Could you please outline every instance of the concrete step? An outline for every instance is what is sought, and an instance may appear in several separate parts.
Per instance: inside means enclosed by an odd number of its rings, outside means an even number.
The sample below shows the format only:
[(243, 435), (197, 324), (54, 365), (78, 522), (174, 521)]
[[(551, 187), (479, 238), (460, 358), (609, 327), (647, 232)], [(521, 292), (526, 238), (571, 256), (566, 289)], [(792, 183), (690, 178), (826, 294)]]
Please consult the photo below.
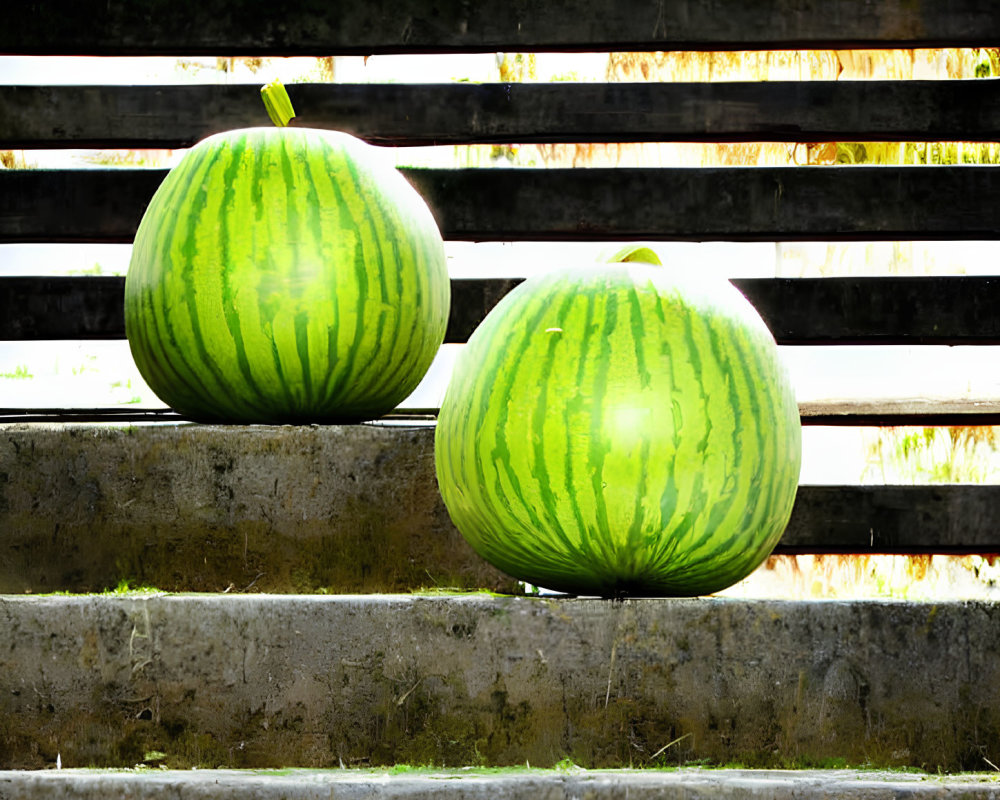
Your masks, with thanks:
[(102, 591), (125, 580), (170, 591), (391, 592), (426, 587), (479, 588), (516, 593), (518, 584), (480, 559), (452, 525), (439, 494), (434, 472), (432, 426), (335, 426), (63, 425), (24, 424), (0, 426), (0, 592)]
[[(486, 589), (517, 594), (520, 586), (478, 557), (452, 524), (436, 484), (433, 447), (434, 429), (430, 425), (268, 426), (53, 424), (0, 425), (0, 593), (99, 592), (126, 581), (170, 591), (236, 591), (337, 593), (409, 591), (418, 588)], [(1000, 512), (1000, 486), (800, 486), (790, 522), (775, 551), (789, 553), (993, 553), (1000, 547), (994, 522)], [(953, 577), (961, 582), (968, 572), (956, 566)]]
[(978, 771), (1000, 761), (1000, 658), (1000, 605), (986, 603), (800, 602), (721, 599), (604, 601), (589, 599), (470, 596), (298, 596), (294, 595), (0, 596), (0, 766), (11, 768), (125, 766), (146, 763), (171, 767), (350, 767), (399, 764), (551, 766), (566, 758), (589, 768), (707, 763), (766, 767), (840, 764)]
[(819, 800), (824, 797), (845, 800), (872, 800), (891, 797), (919, 799), (992, 800), (1000, 797), (1000, 782), (995, 774), (936, 775), (908, 773), (843, 770), (815, 771), (754, 771), (738, 769), (707, 769), (592, 771), (574, 769), (554, 771), (524, 770), (494, 772), (421, 770), (396, 774), (381, 771), (335, 770), (317, 772), (290, 770), (274, 773), (216, 770), (182, 771), (149, 770), (120, 772), (69, 770), (30, 772), (0, 772), (0, 797), (10, 800), (250, 800), (383, 800), (537, 800), (567, 800), (586, 797), (590, 800), (673, 800), (751, 800)]

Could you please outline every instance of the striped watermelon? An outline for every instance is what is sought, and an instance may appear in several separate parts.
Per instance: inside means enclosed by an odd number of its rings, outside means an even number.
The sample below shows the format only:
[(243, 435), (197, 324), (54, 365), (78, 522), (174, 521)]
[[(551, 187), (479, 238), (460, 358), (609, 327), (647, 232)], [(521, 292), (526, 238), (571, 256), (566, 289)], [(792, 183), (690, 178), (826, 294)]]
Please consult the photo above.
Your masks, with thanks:
[(436, 470), (441, 493), (455, 525), (485, 559), (516, 578), (553, 590), (597, 596), (694, 596), (721, 590), (748, 575), (768, 556), (787, 525), (797, 487), (800, 462), (800, 423), (795, 397), (773, 339), (758, 314), (728, 281), (706, 281), (650, 264), (618, 263), (555, 271), (522, 283), (492, 310), (461, 352), (441, 407), (436, 433)]
[(398, 172), (379, 158), (376, 149), (346, 134), (302, 128), (248, 128), (211, 136), (189, 150), (156, 191), (138, 229), (125, 286), (126, 333), (139, 371), (158, 397), (178, 412), (201, 421), (281, 423), (290, 422), (347, 422), (375, 418), (393, 409), (421, 381), (443, 339), (449, 308), (450, 287), (440, 233), (425, 203)]

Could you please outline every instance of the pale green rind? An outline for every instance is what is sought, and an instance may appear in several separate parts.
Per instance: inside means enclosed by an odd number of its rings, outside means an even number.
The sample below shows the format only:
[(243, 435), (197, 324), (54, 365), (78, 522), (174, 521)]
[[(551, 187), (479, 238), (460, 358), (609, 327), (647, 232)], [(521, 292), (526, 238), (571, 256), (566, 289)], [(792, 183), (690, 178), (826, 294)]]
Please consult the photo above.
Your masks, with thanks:
[(770, 553), (787, 524), (798, 483), (800, 459), (800, 423), (794, 393), (772, 337), (755, 311), (728, 282), (704, 283), (661, 268), (626, 264), (557, 271), (523, 283), (487, 316), (460, 355), (442, 405), (436, 435), (437, 474), (442, 496), (457, 527), (485, 559), (517, 578), (555, 590), (596, 595), (698, 595), (720, 590), (748, 575)]
[(441, 236), (426, 204), (398, 172), (367, 145), (345, 134), (296, 128), (229, 131), (206, 139), (190, 150), (157, 190), (138, 229), (125, 285), (126, 332), (138, 369), (159, 398), (176, 410), (195, 419), (237, 422), (344, 422), (375, 418), (388, 412), (413, 391), (429, 367), (444, 337), (451, 296)]

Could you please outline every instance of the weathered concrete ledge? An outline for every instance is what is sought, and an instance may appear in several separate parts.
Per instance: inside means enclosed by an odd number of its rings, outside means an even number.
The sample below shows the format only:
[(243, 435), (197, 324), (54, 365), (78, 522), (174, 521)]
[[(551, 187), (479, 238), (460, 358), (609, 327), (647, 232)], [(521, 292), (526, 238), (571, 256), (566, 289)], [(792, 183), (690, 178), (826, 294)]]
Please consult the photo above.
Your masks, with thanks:
[(927, 605), (896, 602), (753, 602), (719, 599), (626, 601), (479, 596), (182, 596), (0, 597), (0, 767), (97, 766), (324, 767), (399, 764), (552, 766), (567, 757), (588, 768), (709, 763), (761, 767), (841, 764), (982, 770), (1000, 740), (1000, 661), (1000, 605), (984, 603)]
[(353, 592), (402, 591), (422, 587), (484, 588), (514, 592), (517, 584), (479, 558), (451, 523), (436, 486), (432, 427), (341, 426), (69, 425), (22, 424), (0, 427), (0, 592), (100, 591), (124, 580), (172, 591), (186, 591)]
[(1000, 797), (1000, 780), (990, 774), (947, 776), (840, 770), (822, 771), (763, 771), (682, 769), (669, 771), (585, 771), (547, 772), (531, 770), (516, 773), (478, 774), (460, 771), (392, 775), (375, 771), (335, 770), (321, 772), (287, 771), (282, 774), (213, 770), (188, 771), (100, 772), (73, 770), (34, 772), (0, 772), (0, 797), (10, 800), (185, 800), (362, 800), (523, 800), (541, 798), (548, 800), (618, 800), (624, 796), (636, 800), (748, 800), (755, 797), (770, 800), (817, 800), (834, 797), (844, 800), (882, 800), (890, 796), (930, 800), (994, 800)]
[[(55, 424), (0, 425), (0, 592), (101, 591), (127, 581), (172, 591), (393, 592), (422, 588), (488, 589), (516, 594), (519, 586), (478, 557), (452, 524), (436, 485), (433, 448), (434, 429), (430, 425), (266, 426)], [(800, 487), (790, 522), (775, 552), (868, 553), (992, 553), (999, 548), (994, 521), (1000, 513), (1000, 486), (954, 486), (942, 487)]]

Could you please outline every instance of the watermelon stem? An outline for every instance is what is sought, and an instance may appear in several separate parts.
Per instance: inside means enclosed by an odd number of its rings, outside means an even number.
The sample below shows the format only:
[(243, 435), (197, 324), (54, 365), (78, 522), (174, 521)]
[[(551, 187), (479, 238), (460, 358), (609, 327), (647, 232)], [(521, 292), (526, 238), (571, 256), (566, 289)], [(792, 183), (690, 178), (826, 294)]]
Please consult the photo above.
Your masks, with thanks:
[(295, 114), (292, 104), (286, 89), (280, 80), (276, 79), (261, 87), (261, 96), (269, 116), (276, 127), (286, 127)]
[(662, 262), (657, 253), (650, 248), (643, 245), (635, 244), (630, 244), (616, 251), (611, 257), (607, 259), (607, 263), (615, 263), (638, 262), (662, 266)]

